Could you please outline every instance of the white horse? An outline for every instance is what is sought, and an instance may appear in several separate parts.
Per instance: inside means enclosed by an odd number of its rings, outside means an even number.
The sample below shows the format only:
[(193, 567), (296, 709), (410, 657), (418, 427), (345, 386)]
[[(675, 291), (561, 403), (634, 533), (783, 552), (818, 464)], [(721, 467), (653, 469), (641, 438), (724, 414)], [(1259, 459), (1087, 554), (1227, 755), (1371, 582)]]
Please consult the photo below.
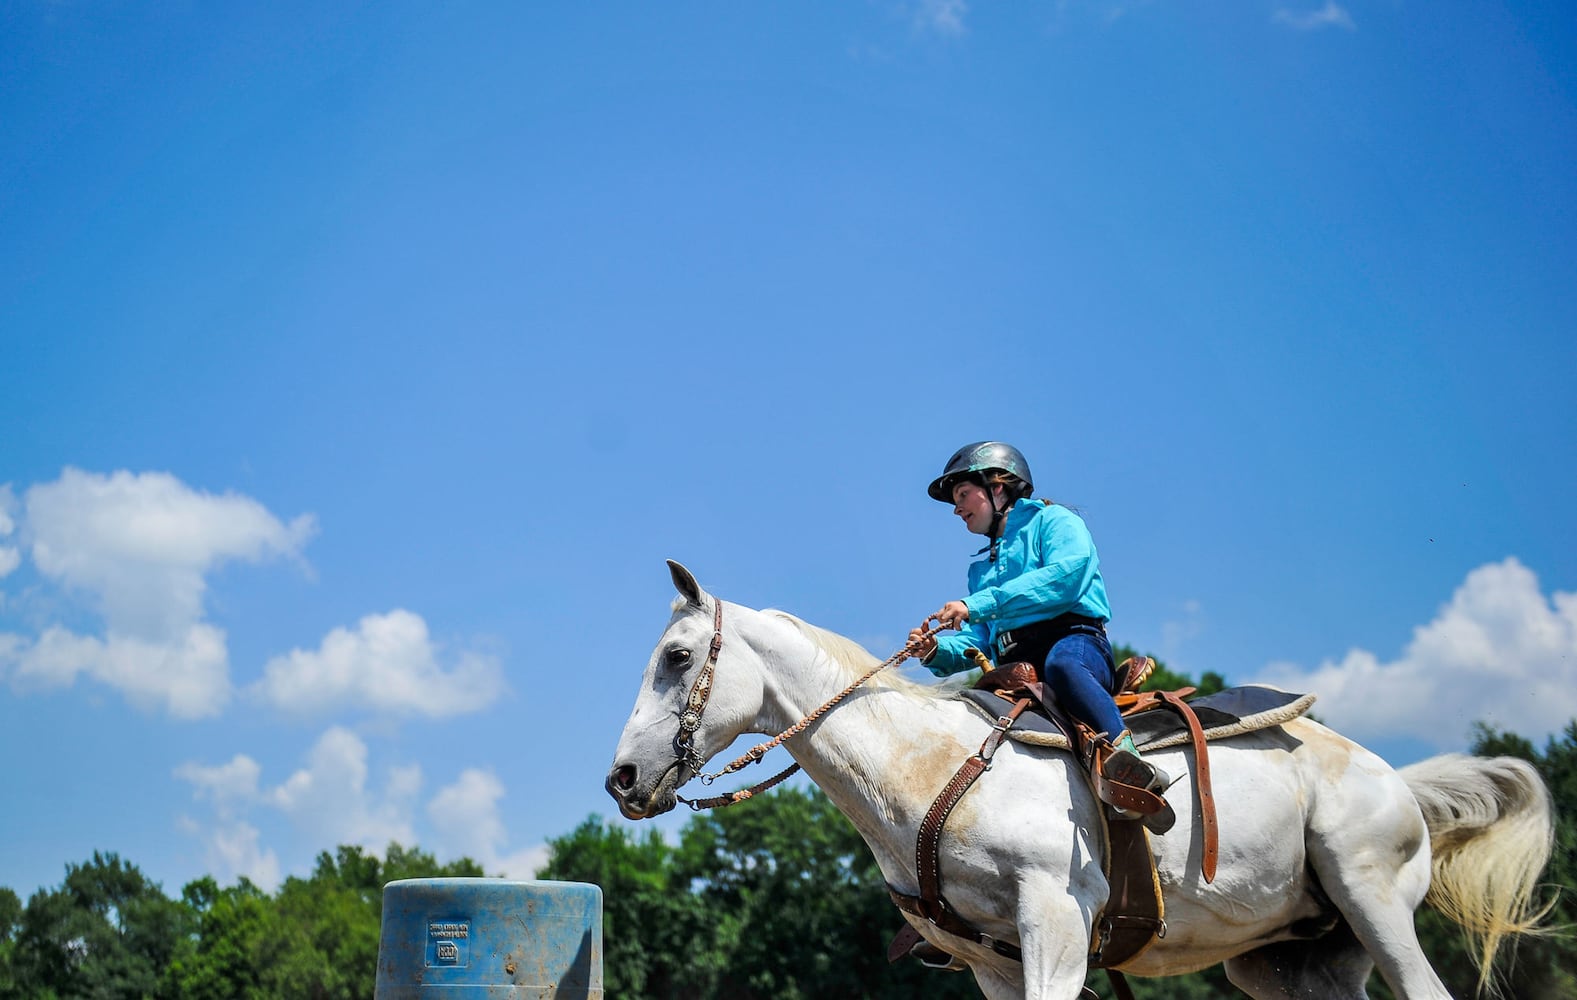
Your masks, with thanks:
[[(1209, 884), (1201, 873), (1201, 823), (1194, 804), (1191, 749), (1155, 752), (1156, 763), (1179, 779), (1166, 796), (1178, 814), (1175, 828), (1152, 839), (1165, 906), (1167, 932), (1120, 970), (1140, 977), (1182, 974), (1224, 962), (1230, 980), (1253, 998), (1362, 998), (1373, 967), (1404, 1000), (1449, 997), (1416, 940), (1412, 913), (1425, 898), (1479, 936), (1484, 973), (1501, 936), (1533, 929), (1530, 898), (1551, 849), (1553, 825), (1548, 793), (1534, 769), (1521, 760), (1447, 755), (1394, 772), (1381, 758), (1315, 722), (1303, 719), (1211, 745), (1211, 763), (1220, 834), (1218, 871)], [(906, 917), (927, 940), (969, 964), (986, 998), (1076, 998), (1085, 980), (1091, 931), (1107, 899), (1099, 805), (1070, 753), (1008, 743), (950, 816), (942, 837), (941, 889), (954, 909), (986, 935), (1021, 946), (1021, 962), (943, 932), (918, 917)], [(742, 733), (778, 734), (806, 716), (878, 662), (853, 642), (784, 614), (717, 602), (679, 563), (669, 563), (680, 598), (648, 665), (606, 784), (628, 819), (653, 817), (674, 807), (677, 788)], [(931, 803), (965, 758), (977, 751), (991, 726), (966, 704), (885, 670), (785, 745), (795, 760), (857, 827), (893, 889), (916, 894), (916, 832)], [(677, 737), (701, 675), (707, 675), (689, 747)]]

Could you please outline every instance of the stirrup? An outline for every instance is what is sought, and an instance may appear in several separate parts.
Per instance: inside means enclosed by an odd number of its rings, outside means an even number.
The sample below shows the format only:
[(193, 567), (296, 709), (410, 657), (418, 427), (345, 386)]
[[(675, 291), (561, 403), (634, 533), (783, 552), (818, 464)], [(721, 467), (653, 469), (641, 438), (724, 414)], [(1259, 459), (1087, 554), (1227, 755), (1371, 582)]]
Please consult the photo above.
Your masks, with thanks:
[(924, 967), (945, 971), (964, 971), (969, 967), (961, 960), (942, 949), (922, 939), (910, 948), (908, 954), (919, 961)]
[(1124, 820), (1140, 820), (1147, 829), (1156, 834), (1163, 834), (1172, 828), (1176, 820), (1175, 812), (1162, 795), (1174, 781), (1161, 768), (1124, 749), (1119, 749), (1108, 755), (1100, 771), (1105, 780), (1149, 792), (1161, 798), (1161, 809), (1148, 814), (1108, 804), (1114, 816)]
[(1104, 778), (1161, 795), (1175, 782), (1161, 768), (1133, 753), (1119, 748), (1107, 757), (1101, 772)]

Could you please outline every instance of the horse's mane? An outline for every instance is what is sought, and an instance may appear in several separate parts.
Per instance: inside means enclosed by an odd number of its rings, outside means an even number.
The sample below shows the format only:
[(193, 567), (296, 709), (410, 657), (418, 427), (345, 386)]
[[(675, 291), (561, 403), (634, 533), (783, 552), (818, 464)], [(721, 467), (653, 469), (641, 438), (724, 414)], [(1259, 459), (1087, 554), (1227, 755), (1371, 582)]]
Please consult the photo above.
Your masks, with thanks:
[[(766, 609), (763, 613), (789, 623), (849, 675), (849, 680), (853, 681), (882, 662), (857, 642), (834, 632), (811, 624), (787, 612), (775, 609)], [(943, 693), (938, 686), (918, 683), (901, 675), (895, 665), (879, 672), (866, 682), (866, 686), (885, 688), (916, 697), (931, 699)]]

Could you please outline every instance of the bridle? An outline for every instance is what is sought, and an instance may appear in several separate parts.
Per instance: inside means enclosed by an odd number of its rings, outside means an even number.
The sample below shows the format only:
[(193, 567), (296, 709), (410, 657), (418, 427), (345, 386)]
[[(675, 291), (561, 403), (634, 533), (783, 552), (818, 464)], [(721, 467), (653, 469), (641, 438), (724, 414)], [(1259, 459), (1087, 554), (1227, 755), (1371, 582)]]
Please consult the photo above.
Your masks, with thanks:
[(702, 715), (709, 699), (718, 655), (722, 644), (722, 601), (714, 599), (714, 633), (710, 644), (708, 656), (688, 694), (686, 707), (679, 719), (679, 730), (673, 741), (675, 752), (680, 762), (691, 769), (692, 774), (699, 774), (705, 762), (694, 748), (693, 739), (700, 726)]
[[(771, 750), (802, 731), (880, 671), (908, 657), (910, 646), (906, 646), (867, 672), (812, 712), (767, 742), (753, 747), (718, 772), (703, 773), (704, 761), (694, 746), (694, 739), (710, 696), (716, 665), (722, 642), (722, 601), (714, 598), (714, 631), (707, 658), (687, 696), (686, 707), (679, 717), (679, 729), (673, 741), (677, 763), (685, 767), (705, 785), (711, 785), (716, 779), (758, 762)], [(735, 804), (779, 784), (801, 768), (795, 763), (770, 778), (751, 787), (711, 798), (692, 800), (676, 794), (676, 799), (695, 811)], [(931, 615), (922, 625), (922, 639), (942, 630), (939, 619)], [(932, 621), (937, 621), (937, 628), (931, 628)]]

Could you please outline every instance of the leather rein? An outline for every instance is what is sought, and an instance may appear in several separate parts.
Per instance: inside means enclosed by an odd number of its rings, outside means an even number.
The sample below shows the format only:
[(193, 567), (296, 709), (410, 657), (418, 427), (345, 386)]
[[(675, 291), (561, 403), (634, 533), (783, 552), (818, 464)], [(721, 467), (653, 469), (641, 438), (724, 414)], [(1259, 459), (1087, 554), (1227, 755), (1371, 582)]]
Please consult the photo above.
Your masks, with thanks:
[[(722, 601), (714, 598), (714, 631), (707, 658), (689, 692), (685, 709), (679, 719), (679, 730), (674, 739), (674, 748), (679, 761), (705, 785), (711, 785), (716, 779), (760, 762), (768, 752), (804, 730), (881, 670), (901, 662), (910, 655), (908, 645), (864, 674), (809, 714), (765, 743), (758, 744), (717, 772), (703, 773), (705, 762), (694, 746), (694, 739), (710, 696), (717, 660), (722, 644)], [(755, 785), (719, 796), (693, 800), (676, 794), (677, 799), (694, 811), (722, 807), (744, 801), (779, 784), (801, 768), (795, 763), (779, 773)], [(943, 630), (939, 623), (933, 627), (934, 615), (922, 625), (922, 638)]]

